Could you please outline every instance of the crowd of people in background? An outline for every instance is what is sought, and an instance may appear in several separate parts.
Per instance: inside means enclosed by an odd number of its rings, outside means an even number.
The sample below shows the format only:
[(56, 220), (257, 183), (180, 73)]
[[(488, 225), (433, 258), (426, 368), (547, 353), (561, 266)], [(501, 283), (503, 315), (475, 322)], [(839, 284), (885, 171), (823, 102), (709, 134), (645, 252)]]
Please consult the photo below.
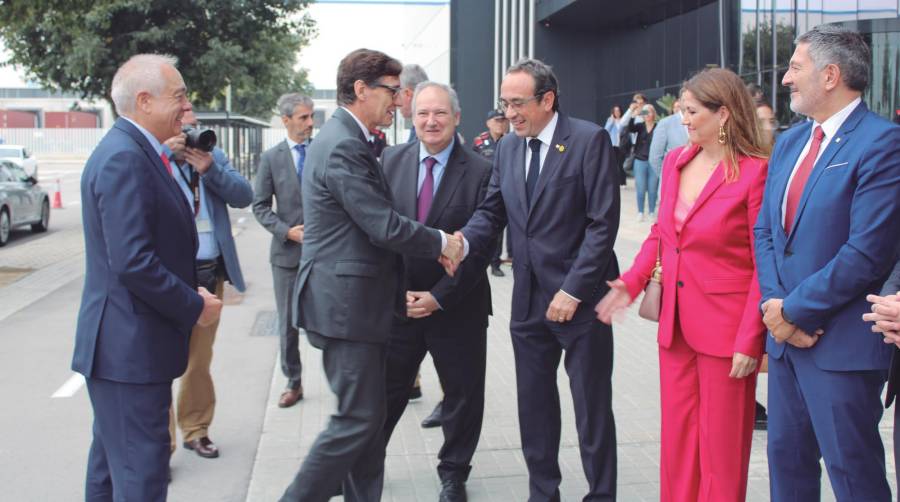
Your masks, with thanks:
[[(421, 396), (419, 366), (430, 353), (444, 396), (423, 426), (442, 426), (444, 441), (439, 453), (440, 502), (467, 501), (466, 486), (484, 418), (487, 332), (493, 305), (487, 271), (500, 278), (504, 230), (513, 272), (509, 329), (515, 361), (519, 428), (530, 501), (559, 501), (561, 416), (557, 371), (561, 360), (569, 378), (581, 460), (587, 483), (586, 502), (617, 499), (617, 442), (613, 409), (613, 323), (640, 297), (640, 315), (658, 323), (661, 419), (660, 500), (680, 502), (745, 500), (753, 429), (766, 428), (772, 501), (819, 501), (823, 460), (838, 501), (890, 501), (879, 422), (900, 381), (900, 127), (870, 112), (861, 98), (868, 84), (870, 51), (858, 33), (825, 25), (800, 36), (782, 83), (791, 91), (790, 108), (802, 119), (781, 134), (775, 112), (760, 89), (725, 68), (707, 68), (687, 78), (666, 117), (640, 92), (625, 109), (615, 105), (603, 126), (567, 115), (560, 99), (560, 84), (550, 65), (527, 57), (511, 66), (502, 79), (497, 106), (486, 113), (485, 131), (466, 144), (457, 130), (463, 111), (453, 88), (379, 51), (360, 49), (348, 54), (337, 66), (337, 112), (313, 135), (313, 102), (304, 94), (286, 93), (276, 103), (287, 137), (262, 155), (252, 190), (218, 147), (204, 152), (181, 129), (197, 122), (173, 57), (138, 54), (122, 66), (113, 80), (112, 98), (121, 117), (87, 162), (81, 184), (87, 267), (72, 368), (85, 376), (95, 418), (86, 479), (86, 500), (165, 500), (178, 425), (184, 447), (207, 459), (221, 455), (209, 434), (216, 399), (209, 370), (225, 282), (244, 288), (226, 207), (251, 207), (257, 220), (271, 234), (270, 251), (284, 387), (277, 406), (290, 409), (304, 398), (299, 350), (301, 333), (319, 351), (337, 406), (280, 500), (324, 501), (339, 493), (351, 502), (380, 501), (385, 477), (385, 449), (408, 401)], [(651, 223), (647, 237), (624, 272), (613, 250), (620, 223), (620, 194), (633, 171), (638, 220)], [(398, 113), (412, 124), (405, 142), (389, 147), (382, 131)], [(758, 373), (769, 371), (768, 413), (756, 399)], [(900, 456), (900, 414), (894, 413), (894, 457)], [(182, 377), (180, 396), (173, 404), (172, 381)]]

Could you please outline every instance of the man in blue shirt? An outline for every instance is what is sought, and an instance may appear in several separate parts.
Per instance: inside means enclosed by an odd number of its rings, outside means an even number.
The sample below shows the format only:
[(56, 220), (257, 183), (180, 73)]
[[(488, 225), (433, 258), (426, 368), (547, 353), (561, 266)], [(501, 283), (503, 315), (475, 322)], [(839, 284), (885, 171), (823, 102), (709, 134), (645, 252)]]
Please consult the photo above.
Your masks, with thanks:
[[(173, 170), (173, 177), (193, 212), (199, 243), (196, 259), (196, 271), (199, 284), (215, 294), (218, 299), (222, 300), (224, 281), (228, 280), (237, 290), (243, 292), (245, 288), (233, 238), (227, 206), (242, 208), (250, 205), (253, 195), (251, 185), (232, 166), (224, 152), (217, 147), (208, 152), (186, 146), (186, 135), (182, 133), (167, 140), (165, 145)], [(190, 339), (188, 366), (181, 380), (177, 403), (170, 412), (170, 449), (173, 453), (176, 447), (175, 420), (182, 431), (184, 447), (205, 458), (219, 457), (218, 447), (210, 440), (208, 432), (214, 413), (215, 395), (210, 369), (212, 353), (218, 322), (205, 326), (194, 326)], [(183, 124), (197, 127), (197, 119), (192, 110), (184, 114)]]

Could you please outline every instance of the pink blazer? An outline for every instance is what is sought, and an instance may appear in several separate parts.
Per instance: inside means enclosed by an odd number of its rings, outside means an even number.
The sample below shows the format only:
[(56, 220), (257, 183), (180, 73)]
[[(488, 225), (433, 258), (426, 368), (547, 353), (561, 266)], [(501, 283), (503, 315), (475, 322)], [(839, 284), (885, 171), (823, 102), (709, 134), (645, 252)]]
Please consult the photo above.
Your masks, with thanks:
[(637, 297), (645, 287), (655, 263), (658, 243), (661, 242), (663, 274), (663, 296), (657, 343), (666, 348), (671, 346), (677, 312), (684, 338), (695, 351), (709, 355), (729, 358), (736, 352), (758, 358), (763, 353), (765, 329), (758, 306), (761, 297), (755, 264), (753, 228), (761, 205), (767, 171), (767, 160), (747, 157), (739, 158), (739, 178), (727, 184), (724, 180), (724, 164), (718, 165), (685, 220), (681, 235), (675, 232), (674, 210), (679, 190), (681, 169), (700, 151), (698, 147), (686, 146), (672, 151), (665, 157), (658, 220), (643, 244), (630, 269), (621, 276), (632, 298)]

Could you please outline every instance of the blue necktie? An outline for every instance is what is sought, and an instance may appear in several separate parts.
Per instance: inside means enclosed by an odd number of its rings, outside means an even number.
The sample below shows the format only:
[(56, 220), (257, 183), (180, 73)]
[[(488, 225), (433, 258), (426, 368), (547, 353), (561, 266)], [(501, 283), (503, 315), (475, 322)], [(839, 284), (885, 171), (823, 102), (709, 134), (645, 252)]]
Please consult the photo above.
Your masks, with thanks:
[(302, 173), (305, 160), (306, 153), (305, 152), (306, 148), (306, 144), (298, 144), (293, 147), (298, 154), (296, 168), (298, 180), (302, 186)]
[(526, 179), (526, 193), (528, 205), (530, 209), (534, 192), (540, 172), (540, 156), (541, 140), (534, 138), (529, 141), (528, 145), (531, 150), (531, 156), (528, 173)]

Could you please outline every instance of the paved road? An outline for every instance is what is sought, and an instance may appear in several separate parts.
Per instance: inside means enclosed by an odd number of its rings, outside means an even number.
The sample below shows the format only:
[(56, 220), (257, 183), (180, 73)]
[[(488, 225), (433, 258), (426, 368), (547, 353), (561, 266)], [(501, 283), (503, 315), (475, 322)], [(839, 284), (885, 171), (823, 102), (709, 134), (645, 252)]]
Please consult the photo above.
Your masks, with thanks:
[[(0, 416), (0, 499), (18, 501), (74, 501), (82, 498), (84, 466), (90, 438), (91, 413), (86, 393), (69, 369), (74, 328), (83, 276), (83, 248), (77, 199), (78, 164), (42, 168), (41, 176), (62, 176), (65, 211), (54, 211), (50, 232), (38, 236), (16, 235), (9, 247), (0, 250), (0, 266), (36, 269), (10, 285), (0, 287), (0, 394), (5, 405)], [(276, 501), (335, 405), (322, 373), (319, 351), (303, 347), (305, 400), (290, 410), (277, 409), (276, 402), (284, 383), (276, 363), (277, 339), (271, 336), (252, 336), (256, 320), (274, 309), (267, 256), (268, 236), (245, 210), (231, 213), (239, 233), (237, 243), (248, 285), (247, 293), (226, 307), (216, 346), (213, 368), (219, 403), (211, 435), (222, 448), (222, 458), (208, 461), (180, 448), (172, 460), (174, 480), (169, 494), (172, 501)], [(619, 444), (619, 501), (658, 500), (659, 411), (658, 406), (658, 377), (654, 325), (639, 319), (633, 311), (616, 330), (614, 398)], [(527, 480), (518, 437), (513, 360), (507, 327), (512, 277), (492, 278), (496, 310), (490, 326), (486, 420), (469, 485), (471, 501), (525, 500)], [(440, 392), (431, 363), (423, 365), (425, 398), (409, 407), (388, 449), (385, 501), (435, 501), (439, 487), (434, 468), (442, 438), (440, 430), (423, 430), (417, 425), (439, 399)], [(563, 500), (579, 500), (585, 486), (578, 456), (572, 407), (563, 370), (559, 373), (564, 421), (561, 455)], [(621, 265), (627, 266), (650, 225), (636, 222), (632, 189), (623, 191), (623, 218), (617, 249)], [(749, 501), (769, 500), (764, 431), (754, 436)], [(891, 445), (890, 415), (881, 425), (885, 443)], [(889, 477), (893, 483), (894, 462), (888, 454)], [(765, 376), (761, 380), (760, 400), (765, 400)], [(833, 500), (826, 482), (823, 500)], [(50, 397), (58, 392), (72, 397)]]

